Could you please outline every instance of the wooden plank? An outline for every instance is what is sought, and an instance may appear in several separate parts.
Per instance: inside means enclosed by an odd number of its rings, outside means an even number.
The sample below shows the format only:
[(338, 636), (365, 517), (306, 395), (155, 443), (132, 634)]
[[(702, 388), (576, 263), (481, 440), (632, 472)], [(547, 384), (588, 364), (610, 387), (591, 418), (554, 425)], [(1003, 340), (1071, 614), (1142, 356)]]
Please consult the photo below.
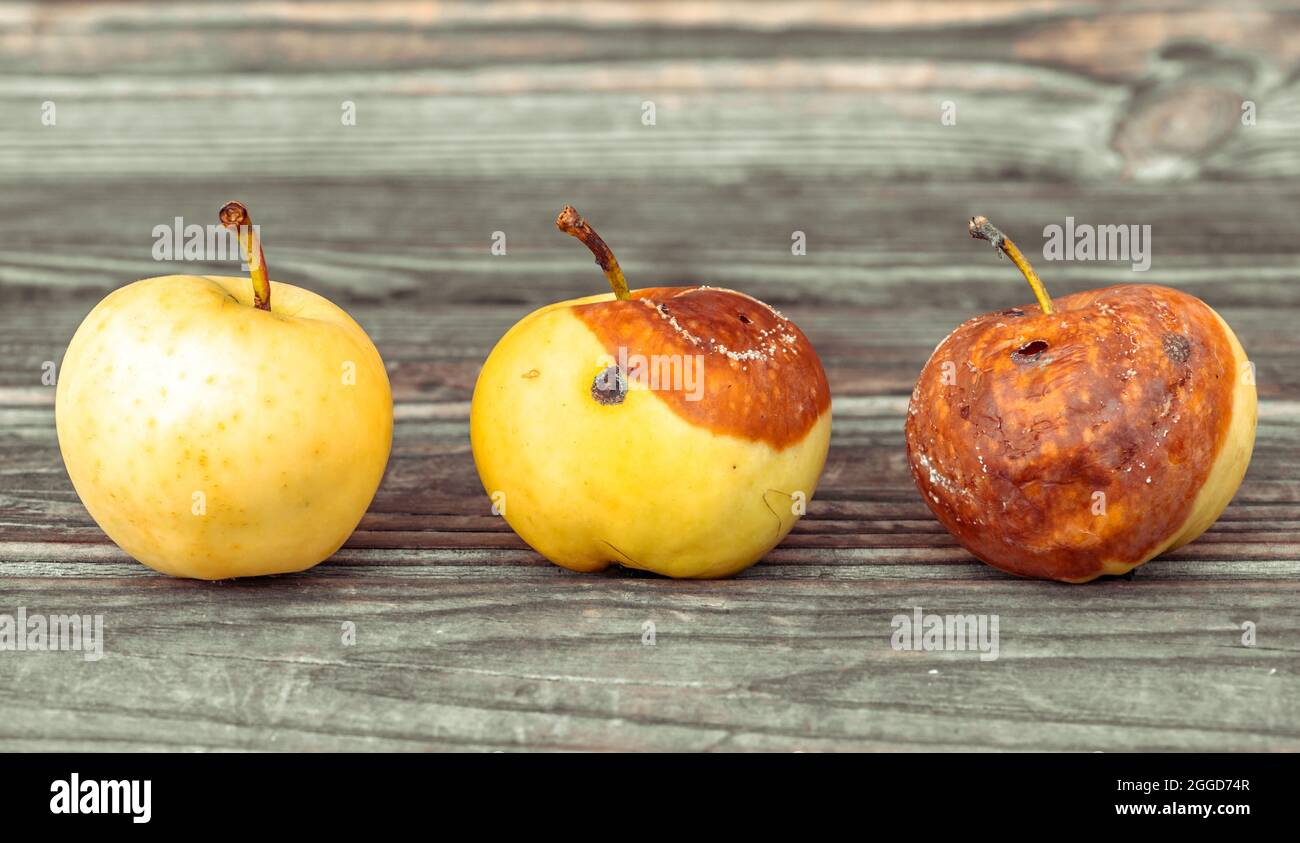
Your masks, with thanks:
[[(745, 185), (757, 171), (898, 181), (1157, 179), (1267, 180), (1300, 175), (1300, 156), (1291, 140), (1300, 124), (1298, 78), (1289, 71), (1300, 55), (1300, 16), (1292, 9), (1252, 1), (1230, 11), (1211, 2), (1146, 4), (962, 3), (891, 4), (888, 10), (834, 2), (807, 8), (643, 4), (616, 12), (586, 3), (560, 11), (543, 4), (386, 4), (379, 18), (369, 4), (177, 4), (167, 11), (71, 3), (0, 14), (0, 102), (10, 118), (0, 128), (0, 178), (98, 179), (104, 175), (315, 176), (342, 172), (398, 180), (415, 175), (534, 179), (541, 171), (566, 181), (689, 174), (714, 185)], [(343, 102), (357, 105), (356, 126), (340, 123)], [(654, 127), (641, 123), (644, 101), (656, 103)], [(58, 107), (56, 126), (41, 122), (47, 101)], [(954, 126), (940, 121), (945, 102), (957, 108)], [(1244, 126), (1240, 107), (1248, 100), (1258, 118)]]
[[(553, 91), (451, 90), (435, 82), (412, 90), (357, 91), (355, 82), (333, 78), (304, 82), (254, 78), (242, 84), (217, 77), (160, 81), (145, 99), (123, 103), (112, 94), (132, 79), (71, 79), (52, 86), (44, 79), (0, 85), (0, 105), (13, 119), (0, 128), (0, 178), (96, 181), (108, 172), (145, 179), (203, 176), (237, 184), (243, 179), (344, 174), (396, 181), (419, 175), (477, 181), (512, 177), (530, 182), (540, 172), (560, 182), (687, 177), (716, 187), (742, 189), (753, 172), (780, 171), (795, 179), (815, 177), (895, 182), (1036, 180), (1050, 182), (1130, 178), (1160, 181), (1198, 176), (1218, 182), (1263, 181), (1300, 174), (1300, 157), (1291, 141), (1300, 122), (1297, 82), (1245, 83), (1221, 89), (1213, 76), (1157, 85), (1143, 95), (1038, 69), (958, 66), (945, 75), (926, 62), (904, 70), (866, 62), (788, 67), (770, 61), (734, 72), (737, 82), (717, 88), (679, 90), (672, 80), (685, 69), (654, 67), (613, 85), (614, 90), (578, 91), (587, 65), (569, 67), (569, 84), (550, 66), (523, 74), (557, 80)], [(793, 76), (829, 89), (810, 91), (782, 84)], [(1258, 122), (1242, 126), (1242, 103), (1254, 103)], [(355, 104), (356, 125), (342, 124), (344, 103)], [(56, 126), (41, 123), (46, 102), (55, 105)], [(873, 80), (865, 87), (838, 87), (840, 78)], [(655, 103), (655, 125), (644, 125), (645, 103)], [(942, 123), (946, 103), (955, 108), (955, 125)], [(1190, 127), (1170, 135), (1169, 122)]]
[[(633, 748), (845, 748), (1296, 749), (1294, 652), (1297, 642), (1294, 581), (1252, 580), (1117, 582), (1084, 591), (987, 575), (953, 579), (878, 576), (856, 582), (745, 577), (726, 583), (675, 583), (628, 577), (582, 577), (504, 560), (464, 576), (426, 565), (419, 580), (336, 569), (270, 583), (193, 584), (139, 576), (18, 580), (32, 607), (92, 606), (104, 614), (110, 655), (89, 667), (73, 658), (30, 656), (5, 661), (11, 679), (0, 692), (10, 716), (0, 726), (0, 743), (17, 748), (54, 748), (80, 742), (131, 748), (275, 747), (279, 749), (453, 747)], [(970, 653), (902, 654), (889, 648), (890, 618), (917, 605), (933, 611), (996, 611), (1003, 627), (999, 660), (983, 664)], [(1240, 622), (1255, 619), (1260, 627), (1258, 647), (1240, 647)], [(357, 645), (340, 644), (341, 622), (357, 624)], [(642, 645), (642, 624), (656, 623), (656, 646)]]

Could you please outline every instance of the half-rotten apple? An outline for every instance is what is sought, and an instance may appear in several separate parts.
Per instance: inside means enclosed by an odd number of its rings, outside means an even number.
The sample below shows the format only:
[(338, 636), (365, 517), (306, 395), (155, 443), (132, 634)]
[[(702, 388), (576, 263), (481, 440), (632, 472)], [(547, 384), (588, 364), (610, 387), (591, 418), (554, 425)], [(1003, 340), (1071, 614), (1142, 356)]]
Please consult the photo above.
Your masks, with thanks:
[(725, 577), (752, 565), (785, 537), (814, 491), (827, 455), (831, 423), (829, 390), (819, 359), (805, 335), (772, 307), (741, 293), (706, 286), (629, 290), (612, 252), (574, 209), (565, 207), (556, 225), (592, 249), (614, 292), (545, 306), (516, 323), (492, 350), (478, 378), (470, 411), (472, 448), (480, 477), (497, 510), (528, 544), (556, 564), (578, 571), (597, 571), (613, 563), (676, 577)]

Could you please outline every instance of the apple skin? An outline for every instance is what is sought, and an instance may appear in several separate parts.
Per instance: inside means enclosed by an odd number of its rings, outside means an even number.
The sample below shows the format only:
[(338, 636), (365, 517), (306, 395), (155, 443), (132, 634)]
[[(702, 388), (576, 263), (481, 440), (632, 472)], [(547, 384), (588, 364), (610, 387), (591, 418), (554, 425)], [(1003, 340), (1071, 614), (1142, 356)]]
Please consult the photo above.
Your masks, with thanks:
[[(56, 395), (56, 424), (62, 456), (76, 491), (99, 527), (129, 555), (164, 574), (209, 580), (302, 571), (331, 556), (350, 535), (371, 502), (385, 470), (392, 438), (392, 398), (383, 361), (366, 334), (346, 313), (318, 294), (272, 281), (271, 312), (255, 309), (248, 278), (176, 276), (144, 279), (112, 292), (91, 311), (75, 334), (63, 360)], [(345, 383), (345, 362), (355, 364), (355, 383)]]
[[(1246, 355), (1229, 326), (1204, 302), (1180, 291), (1153, 285), (1120, 285), (1055, 299), (1056, 314), (1044, 315), (1036, 304), (988, 314), (966, 321), (937, 346), (915, 386), (905, 423), (911, 474), (931, 511), (968, 551), (992, 566), (1017, 575), (1073, 582), (1120, 574), (1195, 539), (1216, 520), (1238, 489), (1250, 459), (1255, 436), (1256, 394)], [(1099, 512), (1097, 492), (1104, 494), (1104, 514)]]
[[(608, 293), (541, 307), (512, 327), (492, 350), (478, 378), (471, 407), (471, 443), (480, 478), (489, 495), (504, 492), (504, 518), (525, 542), (557, 565), (576, 571), (599, 571), (612, 563), (681, 578), (727, 577), (755, 563), (782, 540), (795, 523), (792, 499), (798, 490), (811, 500), (828, 452), (831, 420), (829, 390), (820, 362), (804, 334), (768, 306), (743, 294), (712, 287), (638, 289), (622, 302)], [(703, 393), (693, 402), (680, 391), (632, 386), (621, 403), (602, 404), (593, 397), (593, 383), (623, 348), (627, 355), (703, 355)]]

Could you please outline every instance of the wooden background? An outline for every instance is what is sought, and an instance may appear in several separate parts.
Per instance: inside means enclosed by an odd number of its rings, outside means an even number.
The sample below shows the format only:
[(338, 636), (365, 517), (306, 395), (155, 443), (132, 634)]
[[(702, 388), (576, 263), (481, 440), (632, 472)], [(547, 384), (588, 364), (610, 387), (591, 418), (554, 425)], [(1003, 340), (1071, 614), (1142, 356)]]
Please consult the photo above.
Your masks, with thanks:
[[(0, 611), (104, 613), (107, 657), (89, 665), (76, 654), (0, 653), (0, 749), (515, 749), (852, 750), (857, 749), (1300, 750), (1300, 323), (1300, 9), (1277, 3), (964, 1), (871, 4), (701, 3), (220, 3), (0, 6)], [(78, 501), (59, 458), (43, 361), (58, 361), (80, 320), (106, 292), (137, 278), (177, 271), (232, 272), (230, 265), (163, 266), (151, 260), (152, 227), (179, 217), (206, 224), (226, 199), (245, 200), (262, 227), (275, 276), (333, 297), (368, 330), (391, 368), (397, 422), (391, 467), (370, 513), (338, 556), (304, 575), (213, 584), (165, 579), (130, 560), (101, 534)], [(1151, 224), (1155, 259), (1145, 276), (1120, 263), (1039, 263), (1054, 295), (1132, 279), (1176, 285), (1205, 299), (1233, 325), (1259, 370), (1260, 426), (1254, 461), (1234, 504), (1200, 541), (1123, 579), (1076, 587), (1016, 580), (973, 561), (928, 514), (906, 471), (901, 419), (912, 383), (935, 343), (967, 316), (1030, 299), (1015, 271), (964, 232), (970, 215), (985, 213), (1037, 254), (1046, 223)], [(805, 520), (765, 561), (731, 582), (677, 582), (626, 572), (577, 576), (544, 563), (491, 514), (468, 450), (467, 409), (478, 366), (506, 327), (538, 305), (604, 288), (588, 254), (551, 224), (563, 203), (579, 206), (613, 245), (634, 286), (697, 282), (737, 287), (781, 307), (814, 341), (833, 385), (835, 434), (822, 484)], [(892, 651), (890, 617), (915, 608), (1000, 615), (1001, 659)], [(792, 231), (807, 232), (808, 255), (791, 255)], [(506, 232), (508, 255), (489, 254), (493, 231)], [(1242, 126), (1241, 101), (1257, 103), (1257, 125)], [(342, 102), (356, 103), (357, 126), (341, 126)], [(940, 125), (942, 102), (956, 104), (957, 125)], [(1257, 646), (1242, 646), (1244, 621), (1257, 623)], [(655, 102), (657, 125), (642, 126), (642, 102)], [(357, 624), (356, 646), (341, 644), (343, 622)], [(656, 646), (642, 645), (643, 622), (657, 625)], [(56, 126), (40, 123), (45, 101), (56, 106)]]

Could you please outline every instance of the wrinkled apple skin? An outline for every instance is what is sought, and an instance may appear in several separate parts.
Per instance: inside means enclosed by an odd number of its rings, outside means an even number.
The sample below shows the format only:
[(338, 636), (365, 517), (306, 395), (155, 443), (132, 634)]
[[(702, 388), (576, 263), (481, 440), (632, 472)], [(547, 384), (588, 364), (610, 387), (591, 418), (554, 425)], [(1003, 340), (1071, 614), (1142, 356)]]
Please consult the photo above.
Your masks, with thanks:
[[(471, 412), (471, 441), (481, 481), (512, 528), (532, 547), (555, 564), (577, 571), (597, 571), (613, 563), (675, 577), (706, 578), (730, 576), (753, 564), (781, 541), (797, 519), (792, 505), (797, 491), (811, 499), (827, 456), (831, 420), (829, 394), (820, 362), (799, 330), (757, 300), (729, 291), (695, 288), (636, 290), (632, 302), (616, 302), (609, 294), (559, 303), (537, 310), (512, 327), (491, 352), (476, 383)], [(661, 390), (631, 388), (621, 404), (603, 405), (592, 397), (593, 382), (624, 342), (630, 354), (690, 350), (651, 303), (671, 307), (679, 328), (736, 347), (779, 325), (790, 349), (776, 349), (767, 363), (738, 360), (704, 349), (703, 377), (707, 390), (698, 404)]]
[(113, 292), (92, 310), (73, 337), (60, 369), (56, 399), (56, 423), (61, 452), (75, 489), (93, 518), (110, 538), (135, 559), (163, 573), (207, 580), (302, 571), (331, 556), (350, 535), (372, 500), (386, 467), (392, 436), (392, 399), (383, 361), (365, 333), (345, 312), (315, 293), (273, 281), (270, 313), (253, 307), (248, 278), (165, 276), (138, 281)]
[(907, 412), (906, 435), (911, 472), (928, 507), (967, 550), (994, 567), (1023, 576), (1077, 582), (1123, 573), (1197, 538), (1218, 518), (1241, 484), (1254, 446), (1256, 395), (1252, 370), (1237, 337), (1216, 312), (1192, 295), (1160, 286), (1131, 284), (1078, 293), (1055, 300), (1056, 313), (1045, 316), (1037, 306), (1014, 308), (969, 319), (938, 345), (918, 380)]

